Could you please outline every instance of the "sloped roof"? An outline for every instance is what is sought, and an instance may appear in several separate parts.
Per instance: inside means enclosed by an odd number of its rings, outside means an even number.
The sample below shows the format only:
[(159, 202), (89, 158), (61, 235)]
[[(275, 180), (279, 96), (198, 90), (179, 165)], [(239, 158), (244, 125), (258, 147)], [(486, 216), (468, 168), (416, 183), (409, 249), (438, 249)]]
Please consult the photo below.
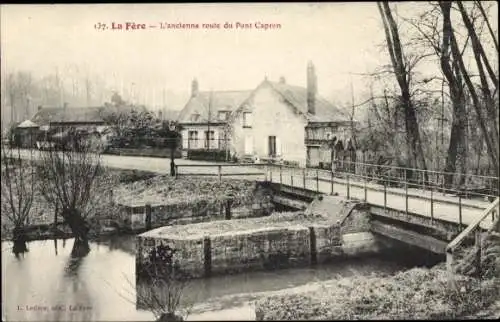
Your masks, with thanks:
[(35, 123), (30, 120), (26, 120), (22, 122), (16, 127), (21, 128), (34, 128), (39, 127), (39, 125)]
[(46, 125), (52, 122), (86, 123), (104, 122), (103, 117), (105, 112), (111, 109), (104, 107), (45, 107), (40, 110), (32, 117), (31, 121), (41, 125)]
[(282, 95), (285, 100), (305, 116), (309, 122), (326, 122), (349, 121), (349, 118), (346, 113), (335, 106), (324, 98), (317, 94), (316, 93), (315, 109), (315, 113), (311, 115), (308, 111), (307, 100), (307, 89), (303, 87), (295, 86), (284, 83), (273, 82), (265, 80), (271, 85), (271, 87)]
[(162, 118), (165, 120), (173, 121), (177, 121), (181, 111), (177, 110), (165, 109), (160, 111), (162, 112)]
[[(209, 105), (210, 107), (210, 119), (215, 122), (217, 119), (217, 115), (218, 111), (229, 111), (231, 112), (237, 109), (248, 97), (253, 92), (250, 90), (245, 90), (241, 91), (224, 91), (202, 92), (195, 96), (190, 98), (185, 107), (181, 111), (179, 115), (178, 121), (182, 123), (184, 122), (189, 123), (204, 123), (208, 122), (208, 117)], [(191, 115), (195, 113), (200, 115), (197, 121), (191, 121)], [(210, 96), (212, 93), (212, 99), (210, 104)]]

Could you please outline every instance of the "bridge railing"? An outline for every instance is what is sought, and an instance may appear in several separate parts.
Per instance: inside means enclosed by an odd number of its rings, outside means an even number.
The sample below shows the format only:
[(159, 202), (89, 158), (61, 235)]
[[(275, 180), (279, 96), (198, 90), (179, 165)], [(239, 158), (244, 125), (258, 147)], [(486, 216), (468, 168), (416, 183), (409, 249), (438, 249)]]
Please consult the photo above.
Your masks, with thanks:
[(491, 215), (491, 216), (494, 221), (488, 232), (495, 229), (498, 230), (500, 215), (499, 217), (500, 212), (499, 203), (500, 198), (497, 197), (494, 202), (489, 205), (489, 207), (484, 210), (481, 215), (476, 218), (475, 221), (468, 226), (454, 239), (446, 246), (446, 260), (447, 270), (451, 277), (453, 273), (454, 255), (455, 250), (462, 244), (466, 237), (474, 233), (475, 235), (475, 251), (476, 257), (474, 261), (476, 266), (476, 273), (481, 273), (481, 234), (480, 223), (482, 222)]
[(405, 167), (358, 162), (343, 161), (335, 163), (335, 172), (344, 173), (348, 172), (372, 177), (373, 178), (395, 180), (400, 183), (401, 188), (405, 183), (411, 187), (419, 187), (425, 190), (432, 188), (437, 191), (445, 193), (456, 194), (460, 194), (466, 197), (481, 198), (493, 197), (492, 199), (496, 198), (499, 194), (499, 186), (500, 182), (498, 177), (466, 173), (462, 174), (442, 171), (416, 169)]
[(420, 183), (397, 176), (377, 174), (365, 167), (366, 171), (345, 172), (311, 168), (302, 168), (288, 165), (270, 164), (254, 164), (221, 163), (217, 164), (176, 165), (178, 176), (186, 175), (215, 176), (222, 180), (222, 177), (243, 177), (264, 180), (330, 194), (338, 194), (349, 199), (354, 198), (387, 208), (424, 215), (431, 218), (431, 220), (438, 219), (459, 223), (460, 231), (473, 221), (478, 212), (483, 210), (489, 205), (489, 201), (475, 196), (461, 194), (456, 190), (449, 189), (445, 191), (439, 189), (434, 185), (426, 182)]
[(439, 219), (458, 223), (461, 230), (471, 223), (479, 211), (483, 210), (489, 205), (490, 201), (475, 197), (463, 195), (459, 193), (445, 193), (432, 185), (424, 184), (419, 184), (392, 176), (376, 176), (369, 172), (364, 173), (334, 172), (330, 170), (307, 168), (299, 168), (282, 165), (267, 165), (268, 173), (267, 177), (271, 181), (324, 193), (337, 194), (348, 199), (353, 198), (386, 208), (413, 213), (426, 216), (432, 220)]
[(248, 177), (257, 178), (265, 180), (266, 173), (262, 165), (232, 163), (231, 163), (222, 163), (218, 164), (190, 164), (176, 165), (176, 175), (179, 176), (189, 175), (198, 176), (214, 176), (222, 180), (222, 177)]

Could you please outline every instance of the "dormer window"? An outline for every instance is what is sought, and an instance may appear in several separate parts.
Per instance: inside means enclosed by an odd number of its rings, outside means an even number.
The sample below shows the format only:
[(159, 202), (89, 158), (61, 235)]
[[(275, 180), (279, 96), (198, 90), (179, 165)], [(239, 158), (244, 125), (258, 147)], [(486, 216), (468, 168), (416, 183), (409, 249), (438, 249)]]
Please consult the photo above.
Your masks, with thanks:
[(191, 116), (191, 121), (193, 122), (197, 122), (199, 120), (200, 114), (196, 113), (193, 113)]
[(222, 121), (226, 121), (228, 119), (229, 113), (228, 111), (219, 111), (218, 114), (218, 119)]

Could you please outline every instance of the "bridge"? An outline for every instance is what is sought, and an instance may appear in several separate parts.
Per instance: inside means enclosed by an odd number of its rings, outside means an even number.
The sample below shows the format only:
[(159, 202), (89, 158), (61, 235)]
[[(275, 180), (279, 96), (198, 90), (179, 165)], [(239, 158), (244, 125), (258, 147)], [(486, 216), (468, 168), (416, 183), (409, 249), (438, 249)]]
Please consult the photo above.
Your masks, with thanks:
[(355, 171), (335, 171), (270, 164), (253, 164), (249, 165), (233, 164), (177, 165), (178, 175), (203, 175), (223, 177), (239, 177), (268, 182), (276, 193), (273, 198), (277, 202), (297, 209), (311, 201), (317, 195), (334, 195), (367, 203), (370, 207), (372, 232), (441, 254), (446, 254), (450, 270), (454, 254), (460, 245), (469, 245), (474, 242), (480, 255), (480, 232), (498, 230), (499, 212), (499, 179), (496, 177), (467, 174), (461, 179), (467, 184), (456, 187), (445, 184), (445, 180), (456, 175), (442, 172), (359, 163), (353, 163), (351, 169), (362, 169)]

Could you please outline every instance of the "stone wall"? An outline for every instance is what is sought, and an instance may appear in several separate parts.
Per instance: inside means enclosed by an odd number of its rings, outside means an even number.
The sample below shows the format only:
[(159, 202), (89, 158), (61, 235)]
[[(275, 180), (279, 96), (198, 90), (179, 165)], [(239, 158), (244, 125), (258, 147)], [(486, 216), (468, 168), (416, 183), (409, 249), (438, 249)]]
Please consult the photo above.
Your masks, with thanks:
[[(387, 248), (387, 244), (380, 243), (377, 237), (370, 232), (370, 217), (369, 208), (362, 204), (348, 202), (338, 206), (336, 214), (320, 216), (312, 211), (308, 214), (301, 212), (277, 214), (267, 217), (226, 221), (217, 221), (192, 225), (163, 227), (150, 231), (138, 236), (138, 246), (142, 252), (147, 252), (146, 248), (150, 248), (162, 240), (173, 248), (180, 247), (181, 251), (175, 260), (194, 277), (207, 276), (214, 274), (232, 273), (248, 270), (271, 269), (285, 267), (314, 265), (349, 257), (361, 256), (377, 253)], [(144, 240), (157, 239), (156, 243), (149, 242), (147, 247)]]
[(211, 237), (211, 273), (218, 274), (228, 272), (237, 272), (252, 269), (274, 268), (305, 265), (309, 263), (310, 256), (309, 231), (306, 227), (298, 226), (283, 228), (262, 228), (254, 230), (238, 232), (234, 234), (224, 234), (216, 235)]
[(184, 270), (190, 273), (192, 277), (201, 277), (205, 275), (204, 266), (204, 239), (202, 235), (194, 238), (177, 239), (163, 238), (158, 238), (142, 237), (138, 236), (136, 239), (136, 263), (140, 269), (141, 265), (145, 260), (152, 249), (161, 244), (168, 245), (172, 248), (178, 250), (175, 254), (175, 260), (179, 262)]
[[(274, 210), (274, 206), (272, 202), (272, 190), (262, 185), (256, 185), (253, 193), (253, 197), (250, 201), (242, 203), (237, 201), (233, 202), (228, 206), (227, 201), (222, 201), (218, 203), (209, 204), (204, 200), (195, 201), (187, 204), (151, 205), (151, 224), (150, 229), (170, 225), (180, 225), (228, 219), (226, 216), (228, 207), (230, 208), (230, 219), (243, 218), (248, 218), (264, 216), (271, 214)], [(121, 210), (120, 219), (120, 225), (136, 230), (140, 230), (147, 229), (148, 217), (147, 205), (118, 205)]]

